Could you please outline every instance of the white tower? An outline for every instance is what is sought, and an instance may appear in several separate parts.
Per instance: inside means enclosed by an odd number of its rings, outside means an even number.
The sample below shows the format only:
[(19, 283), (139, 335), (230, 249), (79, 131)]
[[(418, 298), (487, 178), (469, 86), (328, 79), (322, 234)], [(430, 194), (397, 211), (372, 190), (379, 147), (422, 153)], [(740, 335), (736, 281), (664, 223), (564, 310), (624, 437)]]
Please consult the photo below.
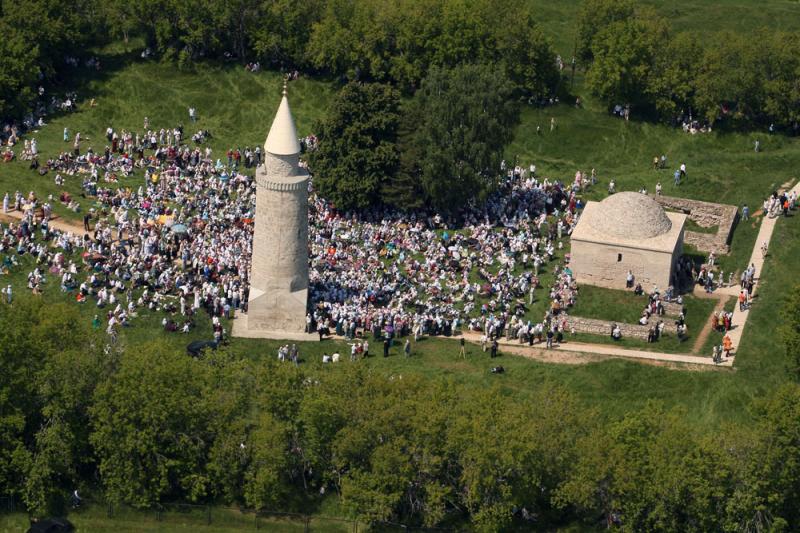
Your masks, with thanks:
[(284, 87), (283, 96), (264, 145), (264, 163), (256, 170), (256, 205), (248, 312), (235, 322), (233, 334), (237, 336), (303, 340), (314, 337), (305, 333), (308, 295), (308, 173), (299, 166), (300, 145)]

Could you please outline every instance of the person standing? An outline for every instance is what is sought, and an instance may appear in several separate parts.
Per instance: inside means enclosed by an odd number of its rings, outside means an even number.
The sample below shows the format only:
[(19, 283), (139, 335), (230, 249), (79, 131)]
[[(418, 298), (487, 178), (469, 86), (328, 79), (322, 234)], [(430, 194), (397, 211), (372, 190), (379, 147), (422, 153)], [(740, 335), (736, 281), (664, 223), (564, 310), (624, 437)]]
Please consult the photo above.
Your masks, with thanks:
[(411, 353), (411, 347), (410, 340), (406, 339), (404, 346), (404, 353), (406, 358), (409, 358)]
[(553, 345), (554, 332), (553, 332), (552, 328), (548, 328), (546, 335), (546, 348), (548, 349), (552, 349)]
[(7, 303), (10, 304), (11, 304), (13, 299), (12, 294), (12, 287), (10, 283), (7, 287), (6, 293)]
[(754, 143), (754, 150), (757, 154), (760, 150), (760, 142), (757, 138)]
[(749, 219), (749, 208), (747, 204), (744, 204), (742, 208), (742, 220), (745, 221)]
[(498, 345), (498, 343), (496, 339), (494, 339), (491, 344), (490, 357), (493, 358), (497, 357)]
[(460, 343), (459, 357), (466, 359), (465, 338), (463, 336), (460, 338), (459, 345)]
[(680, 168), (680, 178), (682, 179), (686, 179), (686, 165), (685, 163), (681, 163)]
[(383, 345), (383, 357), (385, 358), (389, 356), (389, 346), (390, 348), (389, 340), (388, 338), (384, 338)]

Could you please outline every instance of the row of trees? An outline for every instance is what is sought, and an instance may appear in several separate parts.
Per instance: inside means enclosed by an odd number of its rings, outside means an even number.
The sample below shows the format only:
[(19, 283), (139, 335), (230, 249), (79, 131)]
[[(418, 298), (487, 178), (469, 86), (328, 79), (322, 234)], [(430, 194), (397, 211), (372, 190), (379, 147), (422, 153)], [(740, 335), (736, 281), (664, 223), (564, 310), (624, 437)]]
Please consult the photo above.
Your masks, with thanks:
[(525, 0), (402, 0), (395, 2), (376, 0), (237, 0), (229, 2), (170, 0), (134, 0), (108, 4), (110, 26), (116, 35), (144, 34), (149, 45), (162, 54), (175, 55), (186, 60), (232, 53), (242, 59), (259, 59), (275, 65), (309, 68), (353, 79), (392, 82), (404, 91), (413, 91), (431, 67), (449, 67), (474, 62), (492, 62), (498, 71), (504, 71), (522, 90), (531, 95), (547, 94), (554, 90), (559, 77), (552, 47), (535, 22), (533, 11)]
[(389, 204), (405, 210), (432, 208), (445, 213), (455, 213), (469, 201), (484, 197), (493, 187), (499, 173), (502, 151), (511, 138), (513, 126), (517, 118), (517, 108), (512, 97), (513, 85), (503, 74), (486, 65), (464, 65), (450, 69), (435, 68), (431, 70), (413, 99), (401, 104), (399, 92), (388, 85), (351, 82), (338, 94), (325, 121), (317, 125), (318, 148), (310, 154), (310, 162), (315, 174), (315, 184), (321, 195), (343, 210), (362, 209)]
[(587, 86), (609, 106), (630, 104), (645, 112), (655, 112), (664, 120), (671, 121), (691, 113), (695, 118), (712, 123), (723, 120), (738, 126), (773, 124), (777, 127), (796, 129), (800, 117), (800, 33), (769, 30), (745, 33), (728, 31), (699, 35), (687, 32), (675, 32), (653, 8), (636, 4), (630, 0), (585, 0), (579, 19), (577, 55), (587, 68)]
[(22, 301), (0, 308), (0, 492), (20, 495), (34, 513), (48, 513), (74, 488), (100, 483), (108, 499), (144, 508), (170, 501), (218, 502), (272, 510), (309, 509), (322, 491), (339, 496), (344, 507), (363, 521), (395, 520), (429, 526), (470, 522), (479, 530), (497, 531), (517, 522), (545, 529), (565, 524), (614, 525), (625, 531), (780, 531), (800, 528), (800, 463), (800, 386), (787, 384), (758, 405), (752, 427), (699, 434), (680, 410), (666, 411), (655, 403), (615, 421), (603, 421), (564, 390), (549, 386), (512, 399), (498, 387), (485, 390), (408, 376), (384, 377), (360, 365), (301, 369), (266, 358), (260, 362), (219, 351), (199, 361), (157, 342), (137, 350), (106, 350), (71, 306)]

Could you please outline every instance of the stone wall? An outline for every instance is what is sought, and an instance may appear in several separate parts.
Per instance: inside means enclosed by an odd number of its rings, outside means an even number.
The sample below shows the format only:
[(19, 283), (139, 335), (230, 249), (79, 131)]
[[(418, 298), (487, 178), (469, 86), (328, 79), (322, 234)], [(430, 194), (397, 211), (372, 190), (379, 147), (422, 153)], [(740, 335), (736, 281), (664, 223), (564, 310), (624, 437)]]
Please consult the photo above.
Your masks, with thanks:
[(666, 317), (667, 316), (677, 317), (680, 313), (682, 309), (682, 305), (675, 302), (662, 302), (664, 309)]
[(733, 229), (738, 213), (738, 207), (730, 205), (706, 202), (682, 198), (663, 196), (652, 197), (663, 207), (687, 214), (689, 219), (702, 227), (709, 228), (717, 226), (719, 230), (715, 233), (704, 233), (688, 230), (684, 231), (684, 242), (693, 246), (701, 251), (710, 252), (717, 254), (727, 254), (730, 250), (730, 242)]
[(610, 337), (611, 331), (611, 324), (616, 323), (620, 328), (623, 338), (635, 338), (643, 340), (647, 340), (650, 325), (645, 326), (637, 324), (630, 324), (605, 320), (601, 320), (572, 316), (567, 316), (568, 327), (575, 330), (578, 333), (584, 333), (608, 336)]
[(671, 270), (673, 262), (673, 254), (651, 250), (591, 242), (574, 239), (571, 243), (571, 257), (570, 266), (574, 278), (578, 283), (617, 289), (624, 289), (626, 281), (626, 274), (630, 270), (638, 282), (649, 289), (653, 284), (663, 289), (669, 286)]

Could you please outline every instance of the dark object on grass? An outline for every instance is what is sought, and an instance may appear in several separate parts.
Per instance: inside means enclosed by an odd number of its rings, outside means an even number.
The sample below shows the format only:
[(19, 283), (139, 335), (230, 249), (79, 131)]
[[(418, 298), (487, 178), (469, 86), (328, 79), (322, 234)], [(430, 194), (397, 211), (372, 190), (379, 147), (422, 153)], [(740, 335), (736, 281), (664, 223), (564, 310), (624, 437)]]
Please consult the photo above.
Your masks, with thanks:
[(75, 531), (74, 526), (68, 520), (61, 518), (50, 518), (38, 521), (32, 524), (26, 533), (69, 533)]
[(218, 346), (217, 342), (212, 340), (210, 341), (204, 341), (198, 340), (190, 343), (187, 347), (187, 353), (193, 357), (197, 357), (201, 356), (204, 349), (209, 348), (212, 350), (216, 350)]
[(498, 367), (492, 367), (491, 372), (491, 373), (496, 374), (500, 374), (504, 373), (504, 367), (500, 366), (496, 366)]

